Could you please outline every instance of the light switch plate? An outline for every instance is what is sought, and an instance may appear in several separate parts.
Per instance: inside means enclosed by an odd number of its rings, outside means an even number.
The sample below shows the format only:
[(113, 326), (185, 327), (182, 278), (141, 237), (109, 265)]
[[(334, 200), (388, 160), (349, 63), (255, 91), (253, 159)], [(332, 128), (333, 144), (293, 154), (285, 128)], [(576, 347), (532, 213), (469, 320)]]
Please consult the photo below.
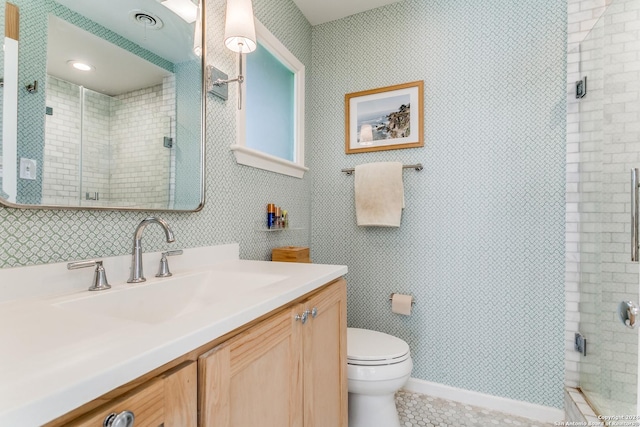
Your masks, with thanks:
[(37, 164), (36, 160), (32, 159), (24, 158), (20, 158), (20, 179), (35, 180), (37, 175)]

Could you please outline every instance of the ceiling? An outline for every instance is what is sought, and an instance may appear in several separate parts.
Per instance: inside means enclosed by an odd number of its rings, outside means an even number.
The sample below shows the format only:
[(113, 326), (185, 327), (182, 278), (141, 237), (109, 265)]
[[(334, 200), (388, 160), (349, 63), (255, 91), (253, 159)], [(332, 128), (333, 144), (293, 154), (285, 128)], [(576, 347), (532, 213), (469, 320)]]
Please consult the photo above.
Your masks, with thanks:
[[(47, 73), (62, 80), (86, 87), (95, 91), (112, 96), (151, 86), (162, 83), (163, 77), (171, 73), (123, 49), (56, 17), (50, 15), (48, 26), (47, 61)], [(80, 60), (93, 66), (94, 70), (87, 72), (77, 71), (67, 63), (71, 60)]]
[[(47, 73), (61, 79), (109, 95), (116, 95), (151, 86), (162, 82), (162, 78), (171, 73), (101, 38), (83, 30), (61, 19), (50, 15), (48, 23)], [(116, 33), (146, 50), (174, 64), (194, 59), (192, 48), (193, 42), (194, 24), (188, 24), (156, 0), (54, 0), (62, 5)], [(135, 21), (131, 15), (139, 12), (143, 12), (155, 18), (160, 24), (157, 29), (152, 29)], [(90, 72), (79, 72), (68, 65), (68, 60), (79, 60), (92, 65), (95, 69)]]
[(401, 1), (402, 0), (307, 0), (293, 0), (294, 2), (312, 25), (317, 25), (376, 8)]
[[(175, 63), (185, 62), (191, 59), (189, 55), (191, 51), (194, 29), (194, 24), (188, 24), (156, 0), (55, 0), (56, 2), (101, 25), (144, 48), (169, 61)], [(133, 12), (144, 12), (159, 19), (164, 24), (160, 29), (154, 30), (135, 22), (131, 16)]]
[[(134, 55), (59, 19), (50, 19), (49, 26), (48, 61), (48, 72), (57, 77), (109, 95), (124, 93), (137, 88), (150, 86), (161, 81), (166, 72), (160, 68), (139, 58)], [(193, 24), (187, 24), (174, 14), (160, 4), (158, 0), (56, 0), (56, 1), (132, 41), (140, 46), (173, 63), (179, 63), (190, 59), (193, 30)], [(402, 0), (293, 0), (313, 26), (393, 3)], [(133, 11), (143, 11), (151, 14), (163, 21), (164, 25), (160, 30), (150, 30), (134, 22), (130, 16)], [(90, 73), (81, 73), (73, 69), (67, 64), (67, 60), (82, 60), (90, 63), (95, 67), (95, 71)]]

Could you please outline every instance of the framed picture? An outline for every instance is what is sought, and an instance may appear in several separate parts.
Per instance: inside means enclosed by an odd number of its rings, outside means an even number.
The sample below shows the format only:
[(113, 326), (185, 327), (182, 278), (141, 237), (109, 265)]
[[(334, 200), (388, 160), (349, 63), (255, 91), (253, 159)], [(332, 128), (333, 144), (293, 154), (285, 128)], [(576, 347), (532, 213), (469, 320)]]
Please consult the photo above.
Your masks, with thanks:
[(348, 94), (345, 95), (345, 119), (346, 137), (345, 152), (349, 154), (365, 152), (421, 147), (424, 145), (423, 136), (423, 81), (418, 81)]

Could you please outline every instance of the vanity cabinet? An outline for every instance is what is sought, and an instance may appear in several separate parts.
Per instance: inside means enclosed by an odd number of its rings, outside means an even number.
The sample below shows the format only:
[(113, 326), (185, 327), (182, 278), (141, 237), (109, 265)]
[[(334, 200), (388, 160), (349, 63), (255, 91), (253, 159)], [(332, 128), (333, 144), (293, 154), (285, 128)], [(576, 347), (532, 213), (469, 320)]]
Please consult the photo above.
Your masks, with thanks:
[[(197, 364), (193, 362), (187, 362), (149, 381), (120, 397), (113, 400), (77, 419), (64, 425), (71, 427), (88, 427), (103, 426), (105, 421), (109, 416), (113, 417), (125, 411), (129, 411), (135, 416), (135, 427), (157, 427), (162, 425), (166, 427), (197, 427)], [(113, 425), (127, 425), (114, 423)]]
[(347, 427), (348, 414), (347, 409), (347, 348), (346, 281), (342, 279), (332, 286), (310, 298), (303, 305), (304, 310), (311, 312), (311, 317), (302, 328), (303, 348), (304, 409), (304, 427)]
[(346, 280), (340, 278), (164, 365), (121, 387), (45, 425), (47, 427), (101, 427), (109, 415), (131, 410), (135, 416), (135, 427), (239, 427), (250, 426), (273, 427), (347, 427), (346, 322)]
[(347, 427), (346, 340), (346, 283), (341, 279), (321, 291), (269, 318), (199, 357), (200, 414), (202, 427), (226, 427), (259, 425), (263, 427)]

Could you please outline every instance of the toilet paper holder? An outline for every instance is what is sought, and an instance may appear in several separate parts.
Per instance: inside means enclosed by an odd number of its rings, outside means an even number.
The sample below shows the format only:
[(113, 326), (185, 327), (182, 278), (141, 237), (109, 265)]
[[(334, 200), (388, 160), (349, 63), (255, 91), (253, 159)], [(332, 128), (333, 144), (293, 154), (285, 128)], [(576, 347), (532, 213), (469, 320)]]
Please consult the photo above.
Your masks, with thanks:
[[(412, 295), (412, 298), (411, 305), (414, 306), (416, 302), (416, 300)], [(390, 298), (389, 296), (389, 301), (392, 301), (395, 294), (396, 293), (391, 293)]]

